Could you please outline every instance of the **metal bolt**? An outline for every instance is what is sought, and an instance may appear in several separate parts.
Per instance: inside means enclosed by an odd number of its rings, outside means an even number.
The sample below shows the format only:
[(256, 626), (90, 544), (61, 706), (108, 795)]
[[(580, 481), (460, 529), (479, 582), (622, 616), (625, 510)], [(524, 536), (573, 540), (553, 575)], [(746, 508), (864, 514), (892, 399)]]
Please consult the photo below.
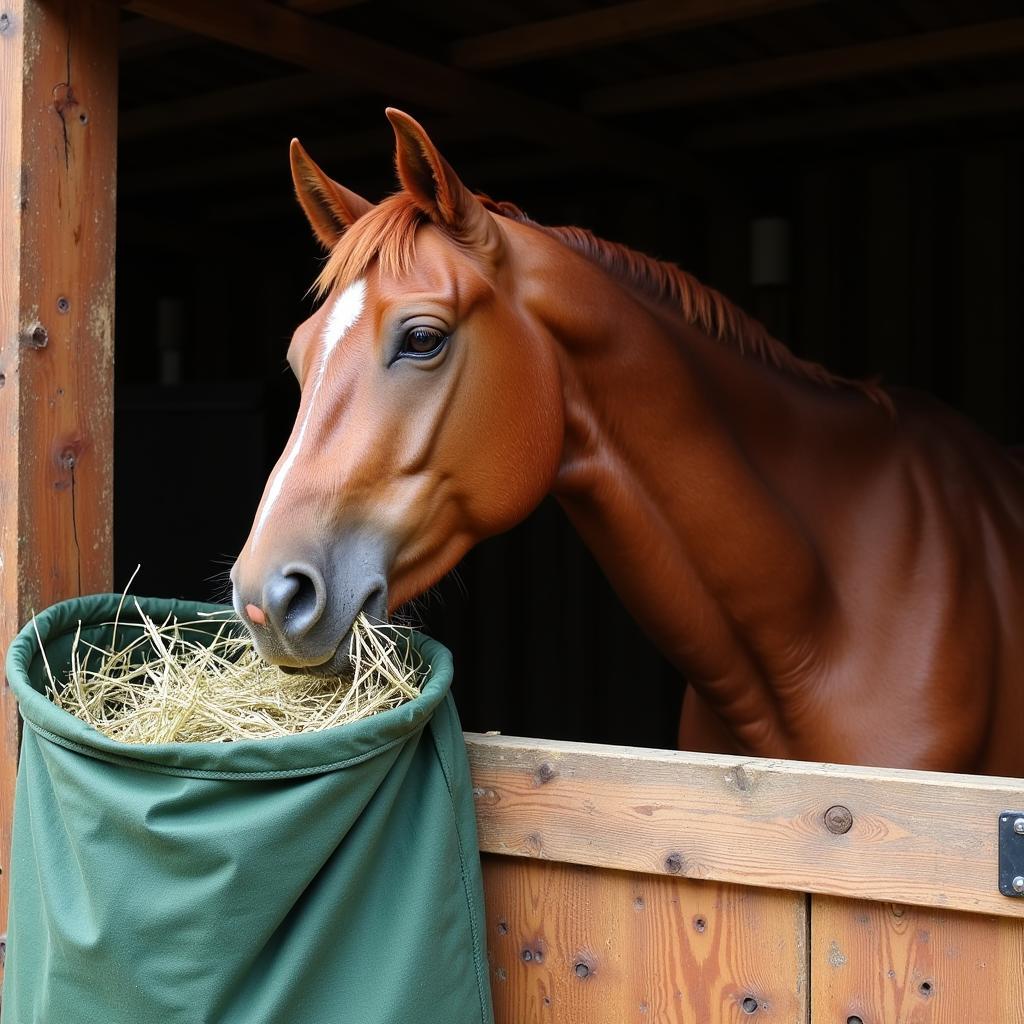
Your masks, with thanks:
[(521, 955), (523, 962), (529, 962), (533, 960), (533, 954), (531, 950), (527, 948), (522, 951)]
[(1024, 835), (1024, 817), (1017, 817), (1013, 824), (1013, 831), (1017, 834)]
[(574, 966), (574, 971), (577, 977), (584, 979), (590, 976), (591, 970), (588, 964), (582, 961), (578, 961)]
[(754, 1014), (758, 1008), (758, 1002), (753, 996), (747, 996), (742, 1001), (741, 1006), (745, 1014)]
[(1016, 893), (1024, 893), (1024, 876), (1019, 875), (1012, 878), (1011, 886)]
[(678, 874), (683, 871), (684, 863), (681, 854), (677, 853), (671, 853), (665, 860), (664, 865), (666, 872), (673, 874)]
[(826, 828), (833, 834), (840, 835), (849, 832), (852, 827), (853, 821), (853, 814), (847, 807), (840, 805), (834, 805), (826, 810), (823, 817)]

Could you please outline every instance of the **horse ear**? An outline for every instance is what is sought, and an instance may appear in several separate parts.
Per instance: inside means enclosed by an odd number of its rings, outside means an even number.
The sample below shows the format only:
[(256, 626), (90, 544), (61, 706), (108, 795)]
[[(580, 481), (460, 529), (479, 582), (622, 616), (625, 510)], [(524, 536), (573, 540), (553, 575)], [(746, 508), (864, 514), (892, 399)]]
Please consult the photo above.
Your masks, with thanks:
[(318, 239), (326, 248), (333, 248), (345, 229), (373, 207), (372, 203), (328, 177), (309, 156), (297, 139), (293, 139), (290, 146), (290, 163), (296, 195)]
[(386, 113), (396, 136), (396, 167), (400, 183), (433, 222), (460, 240), (495, 256), (501, 243), (501, 235), (492, 217), (480, 201), (462, 182), (418, 122), (403, 111), (388, 107)]

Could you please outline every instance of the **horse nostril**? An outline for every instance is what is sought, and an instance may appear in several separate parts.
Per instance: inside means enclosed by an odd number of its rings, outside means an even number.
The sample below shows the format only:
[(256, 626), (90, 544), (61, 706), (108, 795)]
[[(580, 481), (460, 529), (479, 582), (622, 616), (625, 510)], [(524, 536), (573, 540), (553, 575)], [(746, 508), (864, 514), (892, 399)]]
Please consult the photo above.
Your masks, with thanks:
[(278, 631), (287, 639), (297, 640), (311, 630), (321, 617), (324, 607), (324, 585), (317, 586), (316, 570), (305, 567), (287, 566), (285, 572), (276, 574), (264, 587), (264, 610)]
[(297, 585), (286, 612), (286, 629), (289, 622), (294, 621), (301, 623), (315, 616), (318, 603), (317, 591), (313, 580), (305, 574), (294, 572), (288, 575)]

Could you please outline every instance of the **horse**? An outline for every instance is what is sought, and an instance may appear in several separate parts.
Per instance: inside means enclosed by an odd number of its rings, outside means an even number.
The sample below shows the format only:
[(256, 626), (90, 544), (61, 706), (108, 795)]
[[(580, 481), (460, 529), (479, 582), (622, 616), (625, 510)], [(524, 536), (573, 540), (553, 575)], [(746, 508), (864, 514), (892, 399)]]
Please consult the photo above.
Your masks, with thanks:
[(1024, 466), (965, 418), (927, 396), (843, 378), (798, 357), (730, 301), (682, 270), (576, 228), (541, 226), (514, 206), (469, 190), (415, 119), (390, 107), (399, 190), (375, 204), (333, 181), (293, 139), (290, 156), (296, 195), (327, 256), (315, 288), (324, 302), (294, 333), (287, 359), (302, 388), (295, 428), (271, 476), (232, 574), (234, 604), (264, 658), (292, 671), (344, 672), (351, 625), (360, 612), (381, 621), (446, 575), (474, 544), (521, 522), (551, 492), (627, 607), (687, 681), (678, 734), (680, 748), (740, 755), (1024, 776), (1024, 573)]

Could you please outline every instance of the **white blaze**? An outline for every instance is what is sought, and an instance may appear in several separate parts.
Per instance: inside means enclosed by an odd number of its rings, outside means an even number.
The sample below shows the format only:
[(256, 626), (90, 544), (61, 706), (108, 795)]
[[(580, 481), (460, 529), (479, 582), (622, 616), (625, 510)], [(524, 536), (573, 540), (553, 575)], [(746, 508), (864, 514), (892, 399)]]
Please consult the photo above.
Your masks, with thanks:
[(285, 458), (274, 471), (261, 508), (253, 536), (254, 545), (264, 527), (269, 514), (281, 491), (286, 477), (295, 461), (312, 417), (315, 401), (322, 384), (330, 355), (342, 339), (358, 320), (364, 307), (366, 286), (362, 279), (350, 285), (335, 301), (328, 315), (322, 335), (322, 349), (304, 417)]

